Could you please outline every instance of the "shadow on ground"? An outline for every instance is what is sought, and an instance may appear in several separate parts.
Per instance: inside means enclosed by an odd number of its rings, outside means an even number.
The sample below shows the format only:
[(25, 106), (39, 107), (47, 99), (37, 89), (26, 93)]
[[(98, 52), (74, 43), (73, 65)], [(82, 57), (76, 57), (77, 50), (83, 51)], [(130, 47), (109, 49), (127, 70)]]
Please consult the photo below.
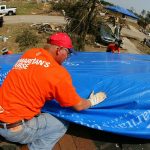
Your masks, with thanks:
[(93, 129), (92, 129), (85, 127), (79, 125), (71, 124), (69, 129), (67, 133), (75, 136), (89, 139), (93, 140), (97, 148), (97, 150), (131, 150), (150, 150), (150, 140), (141, 139), (137, 138), (128, 137), (115, 134), (106, 132)]

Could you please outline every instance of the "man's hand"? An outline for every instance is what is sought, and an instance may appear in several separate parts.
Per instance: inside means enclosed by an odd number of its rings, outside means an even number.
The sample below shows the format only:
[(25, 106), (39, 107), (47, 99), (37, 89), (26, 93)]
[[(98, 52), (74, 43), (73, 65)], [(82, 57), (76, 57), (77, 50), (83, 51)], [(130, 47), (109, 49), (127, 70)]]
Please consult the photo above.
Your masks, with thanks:
[(91, 102), (91, 106), (93, 106), (99, 104), (101, 102), (107, 97), (105, 93), (104, 92), (100, 92), (96, 93), (95, 95), (93, 90), (90, 95), (88, 100)]
[(85, 99), (81, 98), (80, 102), (77, 104), (71, 107), (77, 111), (79, 111), (87, 109), (90, 107), (100, 103), (101, 102), (106, 98), (106, 94), (103, 92), (99, 92), (95, 94), (94, 95), (94, 90), (90, 95), (89, 99)]

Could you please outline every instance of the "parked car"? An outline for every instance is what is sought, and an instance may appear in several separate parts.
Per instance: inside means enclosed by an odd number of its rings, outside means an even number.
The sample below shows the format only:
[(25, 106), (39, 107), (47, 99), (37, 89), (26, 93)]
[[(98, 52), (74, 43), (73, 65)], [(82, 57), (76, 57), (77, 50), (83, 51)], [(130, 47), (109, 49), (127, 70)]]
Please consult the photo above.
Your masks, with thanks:
[(116, 39), (114, 34), (109, 26), (105, 24), (101, 24), (98, 30), (98, 33), (96, 37), (96, 41), (97, 43), (101, 43), (102, 42), (104, 44), (108, 45), (110, 43), (114, 43)]
[(15, 15), (16, 13), (16, 8), (7, 8), (6, 5), (0, 5), (0, 14), (9, 15)]

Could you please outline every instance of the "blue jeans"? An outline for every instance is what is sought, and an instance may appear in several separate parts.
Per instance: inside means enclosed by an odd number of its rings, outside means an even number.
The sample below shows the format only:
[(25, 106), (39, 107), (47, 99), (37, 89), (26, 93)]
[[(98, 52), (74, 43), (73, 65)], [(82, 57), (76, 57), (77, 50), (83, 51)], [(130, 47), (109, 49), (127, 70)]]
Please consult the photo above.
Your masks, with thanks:
[(23, 122), (23, 125), (20, 125), (18, 130), (17, 131), (14, 129), (9, 129), (5, 128), (5, 129), (0, 128), (0, 135), (6, 138), (8, 141), (15, 142), (28, 145), (29, 150), (51, 150), (58, 141), (65, 133), (67, 130), (68, 126), (68, 122), (65, 121), (61, 119), (59, 119), (47, 113), (43, 113), (38, 116), (39, 117), (34, 117), (34, 118), (26, 122)]

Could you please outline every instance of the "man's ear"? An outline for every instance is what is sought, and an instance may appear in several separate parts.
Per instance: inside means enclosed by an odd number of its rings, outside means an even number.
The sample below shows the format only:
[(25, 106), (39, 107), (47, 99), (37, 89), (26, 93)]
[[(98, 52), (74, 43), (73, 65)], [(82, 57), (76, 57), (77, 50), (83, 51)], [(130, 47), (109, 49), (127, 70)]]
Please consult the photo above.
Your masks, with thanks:
[(59, 55), (60, 53), (60, 47), (57, 47), (56, 50), (56, 55)]

